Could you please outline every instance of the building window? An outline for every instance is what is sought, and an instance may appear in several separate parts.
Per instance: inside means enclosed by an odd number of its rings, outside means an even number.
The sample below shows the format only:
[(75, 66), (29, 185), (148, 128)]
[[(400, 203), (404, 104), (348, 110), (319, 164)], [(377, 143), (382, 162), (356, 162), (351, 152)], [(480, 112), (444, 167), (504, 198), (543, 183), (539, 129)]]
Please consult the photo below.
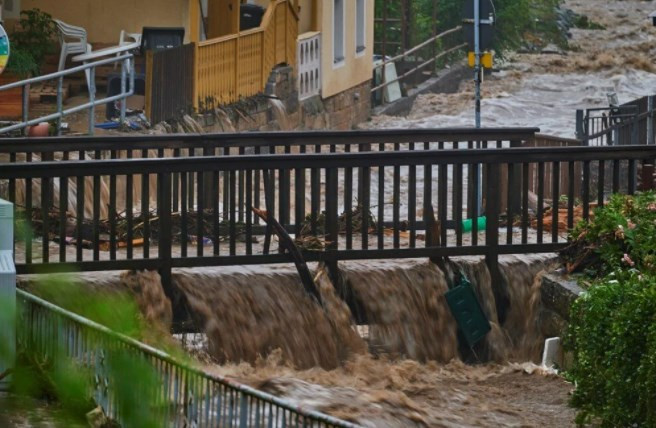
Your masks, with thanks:
[(362, 54), (366, 47), (365, 35), (366, 33), (365, 4), (366, 0), (356, 0), (356, 54)]
[(344, 52), (345, 48), (344, 45), (345, 37), (344, 30), (345, 32), (344, 19), (344, 0), (333, 0), (334, 9), (333, 12), (333, 44), (334, 64), (340, 64), (344, 59)]

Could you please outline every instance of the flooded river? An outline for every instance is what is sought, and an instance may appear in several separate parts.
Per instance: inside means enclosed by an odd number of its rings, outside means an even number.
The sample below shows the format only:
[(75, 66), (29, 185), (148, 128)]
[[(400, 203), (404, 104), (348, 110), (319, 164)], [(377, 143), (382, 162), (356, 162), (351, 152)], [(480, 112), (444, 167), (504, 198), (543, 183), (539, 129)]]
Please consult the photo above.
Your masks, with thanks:
[[(635, 0), (598, 2), (593, 0), (566, 0), (564, 6), (589, 17), (593, 22), (603, 25), (607, 29), (593, 30), (571, 29), (570, 50), (557, 54), (513, 54), (499, 67), (500, 71), (486, 77), (482, 87), (482, 127), (539, 127), (543, 133), (566, 137), (575, 137), (575, 109), (608, 107), (607, 93), (616, 92), (621, 104), (656, 92), (656, 64), (653, 59), (656, 52), (656, 29), (648, 18), (648, 14), (656, 9), (656, 2)], [(374, 128), (420, 128), (474, 126), (474, 85), (472, 80), (460, 83), (459, 91), (453, 94), (425, 94), (418, 97), (409, 115), (403, 118), (382, 116), (376, 117), (364, 126)]]

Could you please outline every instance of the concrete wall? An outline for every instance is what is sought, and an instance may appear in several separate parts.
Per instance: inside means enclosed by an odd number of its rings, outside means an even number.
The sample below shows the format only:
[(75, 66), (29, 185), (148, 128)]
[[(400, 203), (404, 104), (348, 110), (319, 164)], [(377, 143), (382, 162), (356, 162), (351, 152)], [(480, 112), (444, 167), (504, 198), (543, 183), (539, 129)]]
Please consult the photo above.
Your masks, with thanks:
[(344, 0), (345, 14), (345, 60), (339, 64), (333, 64), (333, 16), (334, 0), (321, 0), (319, 21), (322, 34), (322, 97), (327, 98), (371, 80), (373, 69), (373, 46), (374, 0), (366, 0), (365, 15), (366, 28), (365, 33), (365, 51), (356, 54), (355, 40), (356, 36), (356, 0)]
[(189, 16), (188, 9), (189, 1), (198, 1), (196, 0), (54, 0), (21, 0), (19, 8), (24, 9), (38, 8), (67, 23), (85, 28), (91, 43), (114, 44), (118, 43), (121, 29), (130, 32), (140, 33), (145, 26), (185, 27), (187, 39), (189, 30)]

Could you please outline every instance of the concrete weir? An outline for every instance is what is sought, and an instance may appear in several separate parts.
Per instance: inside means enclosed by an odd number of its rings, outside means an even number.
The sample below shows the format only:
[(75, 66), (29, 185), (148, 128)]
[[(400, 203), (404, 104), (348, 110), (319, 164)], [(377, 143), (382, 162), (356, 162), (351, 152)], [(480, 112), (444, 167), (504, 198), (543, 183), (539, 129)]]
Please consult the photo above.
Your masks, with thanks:
[[(422, 361), (447, 362), (454, 358), (470, 361), (539, 361), (545, 336), (540, 324), (543, 311), (541, 301), (542, 275), (554, 267), (554, 254), (502, 256), (498, 262), (503, 284), (493, 284), (484, 257), (457, 257), (445, 261), (441, 268), (426, 259), (340, 262), (337, 287), (333, 284), (323, 265), (310, 264), (310, 268), (320, 289), (323, 307), (305, 293), (297, 273), (292, 264), (183, 269), (173, 271), (173, 300), (166, 299), (157, 274), (153, 272), (111, 272), (75, 274), (67, 277), (88, 286), (93, 293), (118, 292), (133, 294), (146, 320), (168, 325), (174, 332), (201, 333), (205, 339), (205, 350), (218, 362), (244, 361), (250, 362), (277, 350), (281, 350), (283, 359), (300, 368), (316, 367), (335, 368), (354, 354), (383, 354)], [(458, 339), (458, 328), (444, 297), (458, 272), (464, 273), (472, 283), (475, 293), (493, 329), (471, 350)], [(508, 298), (504, 304), (502, 317), (495, 301), (494, 287), (500, 287)], [(18, 286), (36, 291), (33, 276), (23, 276)]]

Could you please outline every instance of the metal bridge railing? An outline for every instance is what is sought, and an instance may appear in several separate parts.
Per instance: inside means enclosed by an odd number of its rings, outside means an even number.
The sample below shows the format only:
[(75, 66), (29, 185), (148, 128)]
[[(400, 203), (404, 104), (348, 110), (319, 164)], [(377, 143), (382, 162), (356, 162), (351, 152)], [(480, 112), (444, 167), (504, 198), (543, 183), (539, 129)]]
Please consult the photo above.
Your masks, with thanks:
[(580, 109), (576, 111), (576, 132), (577, 138), (583, 141), (585, 145), (595, 146), (614, 145), (625, 145), (654, 144), (655, 139), (654, 126), (654, 101), (656, 97), (652, 95), (643, 97), (621, 105), (611, 107)]
[[(89, 63), (53, 73), (24, 80), (0, 86), (0, 97), (2, 92), (14, 88), (22, 88), (22, 118), (20, 122), (8, 126), (0, 127), (0, 135), (16, 130), (26, 129), (30, 126), (46, 121), (57, 120), (57, 130), (60, 134), (62, 118), (73, 113), (84, 110), (88, 110), (89, 119), (88, 130), (90, 135), (94, 135), (95, 119), (95, 106), (125, 99), (134, 94), (134, 81), (135, 75), (133, 55), (128, 53), (122, 55)], [(30, 85), (57, 79), (57, 95), (56, 112), (36, 118), (29, 119), (29, 101)], [(96, 98), (95, 71), (98, 66), (121, 63), (121, 92), (116, 95), (99, 99)], [(89, 99), (86, 103), (65, 109), (63, 103), (63, 86), (65, 77), (80, 72), (88, 71)], [(122, 102), (120, 110), (121, 123), (125, 120), (126, 108), (126, 102)]]
[[(578, 220), (575, 205), (587, 219), (595, 203), (602, 205), (611, 192), (636, 192), (640, 167), (656, 158), (656, 146), (619, 146), (615, 147), (555, 147), (449, 150), (414, 149), (381, 152), (219, 156), (149, 159), (124, 159), (3, 164), (0, 170), (0, 187), (8, 188), (12, 202), (23, 190), (24, 200), (17, 204), (26, 232), (15, 244), (18, 274), (73, 270), (158, 269), (167, 284), (173, 268), (230, 265), (278, 263), (289, 261), (286, 254), (269, 248), (271, 241), (265, 226), (256, 223), (251, 207), (267, 208), (296, 237), (315, 237), (323, 247), (304, 249), (306, 260), (335, 263), (341, 260), (476, 255), (486, 255), (492, 265), (497, 254), (553, 251), (565, 245), (565, 232), (558, 207), (566, 210), (564, 221), (568, 230)], [(465, 220), (476, 217), (477, 201), (472, 197), (480, 191), (484, 199), (485, 228), (472, 221), (471, 231), (465, 230)], [(134, 188), (141, 189), (140, 200), (134, 200)], [(483, 172), (482, 184), (472, 178)], [(441, 226), (437, 232), (431, 225), (436, 220)]]
[[(108, 367), (113, 352), (125, 353), (147, 363), (151, 367), (157, 381), (154, 389), (143, 396), (155, 397), (154, 402), (144, 402), (143, 406), (149, 409), (149, 416), (158, 426), (231, 427), (357, 427), (352, 424), (309, 409), (302, 408), (284, 400), (220, 376), (209, 374), (178, 361), (166, 353), (128, 337), (117, 333), (103, 326), (21, 290), (17, 290), (18, 323), (17, 340), (19, 349), (42, 358), (51, 357), (56, 353), (93, 373), (94, 398), (108, 417), (121, 422), (122, 418), (115, 382)], [(135, 380), (134, 388), (145, 388)]]

